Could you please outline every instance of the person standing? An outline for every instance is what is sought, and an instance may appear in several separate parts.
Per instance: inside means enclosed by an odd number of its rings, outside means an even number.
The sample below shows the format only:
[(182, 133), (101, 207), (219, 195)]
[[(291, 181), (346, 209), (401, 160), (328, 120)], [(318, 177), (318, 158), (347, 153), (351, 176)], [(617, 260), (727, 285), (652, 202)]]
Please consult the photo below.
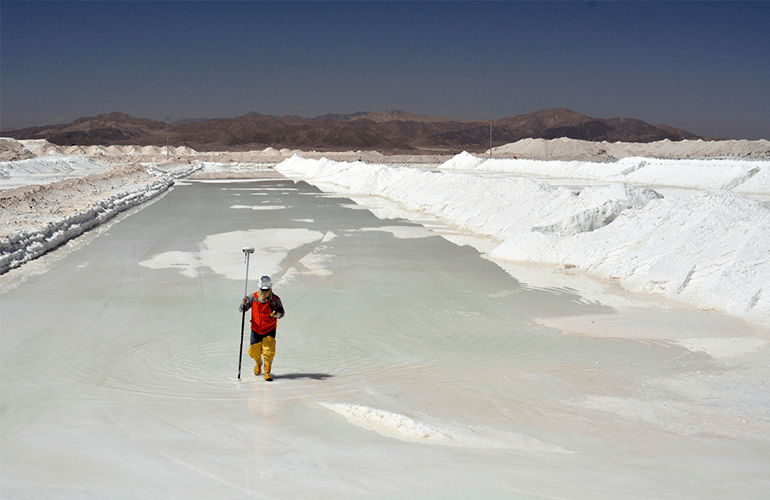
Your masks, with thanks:
[(245, 296), (239, 308), (242, 313), (251, 309), (251, 338), (248, 353), (256, 362), (254, 372), (258, 377), (262, 372), (262, 359), (264, 359), (264, 379), (272, 382), (271, 370), (276, 348), (276, 334), (277, 320), (283, 317), (285, 312), (280, 298), (272, 292), (272, 283), (269, 276), (261, 276), (258, 291), (251, 296)]

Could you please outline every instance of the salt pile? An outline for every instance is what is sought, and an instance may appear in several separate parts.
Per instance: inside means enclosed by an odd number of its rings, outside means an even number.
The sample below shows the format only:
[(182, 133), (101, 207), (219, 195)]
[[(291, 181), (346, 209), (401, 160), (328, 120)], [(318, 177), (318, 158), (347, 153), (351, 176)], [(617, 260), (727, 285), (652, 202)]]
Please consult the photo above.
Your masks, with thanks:
[(77, 177), (83, 177), (93, 173), (99, 173), (109, 171), (112, 167), (101, 164), (85, 156), (69, 156), (35, 157), (21, 160), (0, 162), (0, 188), (8, 188), (34, 184), (47, 184), (68, 178)]
[(770, 141), (764, 140), (749, 141), (745, 140), (706, 141), (698, 140), (671, 141), (667, 139), (648, 143), (604, 142), (591, 142), (567, 138), (549, 139), (538, 139), (528, 138), (491, 149), (492, 156), (500, 156), (536, 159), (560, 159), (605, 161), (635, 156), (641, 156), (651, 158), (770, 158)]
[(770, 160), (756, 160), (748, 161), (733, 159), (726, 160), (706, 159), (684, 159), (678, 160), (641, 157), (627, 157), (614, 162), (564, 161), (552, 161), (521, 159), (482, 159), (465, 152), (440, 165), (441, 170), (499, 173), (534, 176), (543, 178), (576, 179), (615, 183), (622, 182), (652, 186), (659, 186), (702, 189), (725, 189), (762, 194), (770, 194)]
[(34, 156), (31, 151), (15, 140), (10, 138), (4, 138), (0, 137), (0, 161), (10, 161), (26, 159)]
[[(659, 294), (704, 308), (717, 309), (770, 326), (770, 260), (766, 257), (770, 242), (770, 209), (755, 199), (726, 190), (738, 188), (749, 179), (768, 175), (769, 162), (743, 162), (736, 160), (691, 160), (680, 165), (675, 161), (628, 159), (628, 163), (618, 164), (501, 160), (481, 162), (467, 154), (454, 159), (441, 167), (480, 170), (491, 165), (514, 168), (544, 177), (559, 172), (611, 179), (617, 184), (583, 188), (580, 193), (530, 178), (492, 177), (470, 173), (434, 172), (372, 164), (309, 160), (296, 155), (275, 168), (290, 177), (306, 180), (325, 190), (346, 195), (367, 194), (392, 199), (416, 214), (427, 213), (473, 233), (494, 238), (499, 244), (488, 256), (494, 259), (551, 264), (584, 270), (605, 279), (616, 280), (628, 290)], [(721, 188), (717, 190), (664, 198), (657, 191), (632, 185), (640, 180), (691, 188)], [(766, 186), (759, 184), (762, 194), (770, 193)]]
[(138, 156), (186, 156), (198, 154), (195, 150), (187, 146), (143, 146), (121, 145), (99, 146), (62, 146), (51, 143), (44, 139), (28, 140), (7, 139), (11, 142), (22, 145), (31, 155), (40, 156), (74, 155), (115, 156), (127, 155)]

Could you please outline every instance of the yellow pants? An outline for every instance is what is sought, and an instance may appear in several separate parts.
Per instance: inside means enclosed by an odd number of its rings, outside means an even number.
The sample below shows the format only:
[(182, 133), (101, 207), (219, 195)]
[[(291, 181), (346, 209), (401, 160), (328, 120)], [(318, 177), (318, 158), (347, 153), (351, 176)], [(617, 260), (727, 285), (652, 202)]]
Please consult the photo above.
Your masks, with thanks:
[(265, 368), (264, 375), (265, 379), (270, 378), (271, 367), (275, 355), (276, 341), (274, 337), (266, 336), (262, 339), (262, 342), (251, 344), (251, 345), (248, 351), (249, 356), (257, 362), (254, 371), (255, 375), (261, 375), (262, 358), (264, 358), (264, 364)]

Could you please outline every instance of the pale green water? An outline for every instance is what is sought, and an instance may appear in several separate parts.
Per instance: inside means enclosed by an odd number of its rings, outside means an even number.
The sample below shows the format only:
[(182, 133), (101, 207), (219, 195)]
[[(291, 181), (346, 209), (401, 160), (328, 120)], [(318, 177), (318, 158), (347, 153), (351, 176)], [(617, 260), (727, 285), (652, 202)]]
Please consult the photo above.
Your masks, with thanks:
[[(358, 498), (764, 498), (769, 486), (766, 472), (770, 464), (767, 348), (721, 361), (669, 342), (566, 336), (537, 324), (538, 317), (614, 314), (612, 307), (588, 303), (568, 288), (536, 289), (516, 279), (469, 247), (460, 247), (401, 220), (379, 220), (367, 211), (348, 208), (350, 201), (325, 197), (309, 186), (288, 181), (180, 185), (161, 200), (124, 219), (80, 249), (35, 265), (49, 270), (36, 276), (23, 269), (2, 281), (27, 280), (4, 290), (1, 304), (2, 498), (135, 498), (139, 495), (168, 498)], [(208, 265), (202, 249), (208, 236), (256, 230), (263, 255), (276, 255), (277, 269), (264, 271), (256, 257), (251, 267), (252, 286), (262, 272), (271, 272), (288, 313), (279, 325), (273, 385), (251, 375), (252, 361), (244, 354), (242, 382), (236, 380), (241, 316), (236, 309), (243, 292), (243, 278), (229, 279)], [(219, 254), (234, 270), (243, 269), (242, 240), (232, 239), (231, 254)], [(292, 246), (287, 234), (302, 235), (304, 230), (323, 238)], [(177, 256), (159, 270), (140, 264), (160, 255)], [(414, 422), (444, 437), (437, 439), (413, 437)], [(402, 229), (423, 237), (395, 238)], [(363, 406), (369, 420), (351, 411)]]

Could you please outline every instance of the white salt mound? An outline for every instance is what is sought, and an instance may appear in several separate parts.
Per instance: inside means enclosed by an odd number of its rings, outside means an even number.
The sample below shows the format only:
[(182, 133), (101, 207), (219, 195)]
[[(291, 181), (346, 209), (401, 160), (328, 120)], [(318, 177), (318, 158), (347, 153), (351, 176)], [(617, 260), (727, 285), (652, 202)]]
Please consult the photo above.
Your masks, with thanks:
[(25, 159), (34, 156), (32, 152), (22, 144), (11, 138), (0, 138), (0, 161), (11, 161)]
[(90, 174), (104, 172), (112, 168), (101, 164), (88, 157), (69, 156), (39, 157), (33, 157), (21, 160), (0, 162), (0, 188), (7, 188), (25, 185), (46, 184), (73, 177), (83, 177)]
[(403, 415), (360, 405), (320, 403), (321, 405), (342, 415), (350, 422), (361, 427), (374, 431), (382, 435), (402, 440), (430, 442), (443, 441), (450, 438), (437, 430)]
[[(616, 280), (627, 289), (660, 294), (702, 307), (717, 309), (770, 326), (770, 259), (766, 256), (770, 243), (770, 209), (757, 200), (729, 191), (770, 169), (767, 161), (713, 160), (688, 160), (681, 163), (682, 174), (678, 174), (679, 163), (670, 160), (632, 159), (621, 165), (578, 162), (525, 161), (529, 170), (535, 162), (542, 177), (554, 171), (576, 171), (597, 177), (609, 165), (608, 178), (630, 182), (584, 188), (578, 193), (529, 178), (480, 176), (472, 173), (436, 172), (356, 162), (348, 163), (325, 160), (309, 160), (296, 155), (275, 167), (281, 174), (306, 180), (325, 190), (346, 195), (369, 194), (391, 199), (417, 215), (427, 213), (473, 233), (492, 237), (501, 244), (488, 255), (494, 259), (542, 263), (585, 270), (603, 278)], [(633, 180), (685, 187), (716, 187), (720, 190), (697, 191), (681, 196), (664, 198), (654, 190), (633, 185)], [(449, 165), (464, 167), (478, 163), (465, 153)], [(476, 169), (482, 169), (488, 162), (481, 162)], [(506, 160), (518, 164), (520, 160)]]
[(569, 451), (559, 446), (528, 436), (516, 433), (495, 431), (487, 428), (485, 433), (479, 429), (464, 429), (442, 424), (440, 429), (402, 414), (356, 404), (342, 404), (318, 403), (322, 406), (344, 416), (349, 423), (377, 433), (384, 436), (405, 441), (428, 444), (474, 448), (515, 449), (537, 452), (569, 453)]
[[(499, 156), (550, 160), (551, 159), (604, 161), (636, 156), (655, 158), (744, 158), (770, 158), (770, 141), (764, 140), (749, 141), (743, 140), (710, 141), (696, 140), (671, 141), (667, 139), (650, 143), (594, 142), (565, 138), (547, 140), (527, 138), (492, 149), (491, 156)], [(489, 150), (484, 156), (490, 155)]]
[(585, 161), (552, 161), (521, 159), (481, 159), (464, 152), (441, 165), (440, 170), (502, 173), (546, 178), (575, 179), (608, 182), (624, 182), (643, 185), (705, 189), (733, 189), (745, 192), (768, 194), (770, 182), (770, 160), (757, 160), (747, 161), (735, 159), (683, 159), (679, 160), (633, 157), (629, 157), (613, 162), (601, 163)]

